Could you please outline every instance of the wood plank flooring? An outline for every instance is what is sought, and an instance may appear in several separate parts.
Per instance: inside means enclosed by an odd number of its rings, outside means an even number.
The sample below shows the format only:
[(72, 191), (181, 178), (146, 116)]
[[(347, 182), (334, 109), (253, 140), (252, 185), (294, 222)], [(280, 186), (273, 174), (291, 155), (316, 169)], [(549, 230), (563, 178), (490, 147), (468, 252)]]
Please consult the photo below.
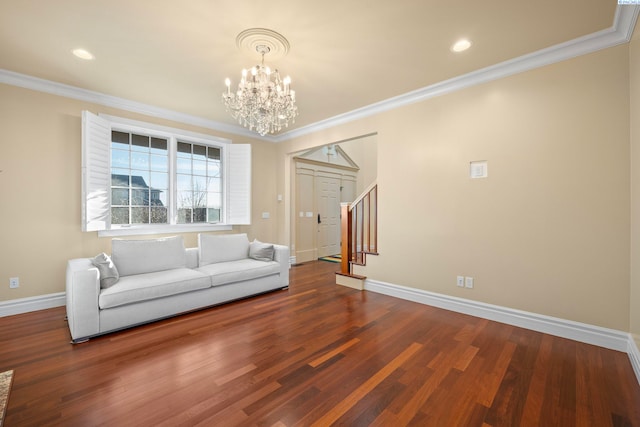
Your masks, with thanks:
[(71, 345), (62, 307), (0, 319), (0, 371), (14, 370), (14, 380), (4, 426), (312, 426), (342, 425), (347, 426), (640, 426), (640, 389), (626, 354), (373, 293), (336, 286), (334, 275), (340, 264), (318, 261), (291, 268), (291, 288), (90, 340), (80, 345)]

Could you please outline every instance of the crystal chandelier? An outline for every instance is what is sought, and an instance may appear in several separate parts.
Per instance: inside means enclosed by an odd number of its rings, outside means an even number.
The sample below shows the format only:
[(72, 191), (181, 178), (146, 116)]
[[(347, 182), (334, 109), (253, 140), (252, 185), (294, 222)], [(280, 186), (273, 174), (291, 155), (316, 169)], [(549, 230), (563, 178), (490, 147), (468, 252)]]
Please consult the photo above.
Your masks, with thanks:
[(254, 130), (262, 136), (268, 133), (277, 133), (284, 127), (288, 127), (289, 122), (293, 123), (298, 113), (295, 103), (295, 91), (290, 88), (291, 80), (289, 76), (282, 79), (277, 69), (273, 72), (269, 68), (264, 66), (264, 56), (271, 51), (268, 45), (257, 45), (256, 50), (262, 57), (261, 64), (253, 67), (249, 73), (246, 69), (242, 69), (242, 76), (236, 92), (231, 92), (231, 82), (228, 77), (225, 82), (227, 88), (223, 96), (223, 101), (227, 110), (238, 123), (249, 129)]

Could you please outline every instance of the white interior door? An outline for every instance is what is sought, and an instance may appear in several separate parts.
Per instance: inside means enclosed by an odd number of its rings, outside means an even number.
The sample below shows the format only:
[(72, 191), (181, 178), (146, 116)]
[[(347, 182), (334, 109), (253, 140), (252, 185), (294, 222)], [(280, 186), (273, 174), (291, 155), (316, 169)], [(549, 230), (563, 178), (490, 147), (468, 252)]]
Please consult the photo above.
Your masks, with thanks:
[(315, 180), (316, 186), (316, 199), (318, 210), (317, 216), (318, 228), (318, 237), (317, 241), (318, 257), (333, 255), (340, 253), (340, 178), (318, 175)]

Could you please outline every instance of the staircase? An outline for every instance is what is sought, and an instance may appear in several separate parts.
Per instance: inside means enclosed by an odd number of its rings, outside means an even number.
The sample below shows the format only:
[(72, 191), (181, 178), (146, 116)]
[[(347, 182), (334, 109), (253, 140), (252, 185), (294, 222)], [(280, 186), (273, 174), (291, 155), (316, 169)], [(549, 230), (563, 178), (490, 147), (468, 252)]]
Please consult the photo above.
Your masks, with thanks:
[(353, 274), (353, 265), (366, 265), (366, 255), (378, 255), (377, 248), (377, 183), (373, 182), (353, 203), (341, 203), (341, 270), (336, 275), (336, 283), (342, 285), (358, 289), (363, 289), (365, 277)]

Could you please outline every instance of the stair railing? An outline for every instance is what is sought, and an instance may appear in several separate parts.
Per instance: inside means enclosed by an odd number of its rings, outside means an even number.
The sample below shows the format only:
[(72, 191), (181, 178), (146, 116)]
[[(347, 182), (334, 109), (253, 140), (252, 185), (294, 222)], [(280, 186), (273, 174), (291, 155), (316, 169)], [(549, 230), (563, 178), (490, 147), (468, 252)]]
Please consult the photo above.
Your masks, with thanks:
[(346, 275), (352, 275), (352, 265), (366, 265), (366, 255), (369, 254), (377, 255), (377, 183), (374, 182), (357, 198), (351, 203), (341, 203), (341, 274)]

